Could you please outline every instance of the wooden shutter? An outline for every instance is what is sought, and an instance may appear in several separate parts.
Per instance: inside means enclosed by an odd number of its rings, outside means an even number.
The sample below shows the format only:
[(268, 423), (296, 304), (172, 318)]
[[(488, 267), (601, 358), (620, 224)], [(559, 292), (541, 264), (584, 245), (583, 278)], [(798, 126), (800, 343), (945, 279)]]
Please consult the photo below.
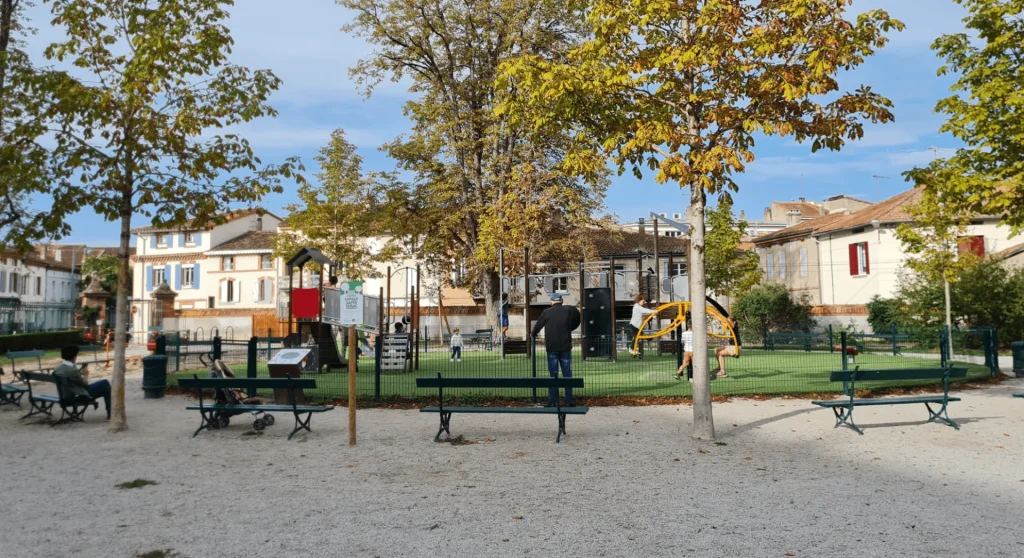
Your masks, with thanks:
[(870, 274), (870, 266), (869, 247), (868, 243), (864, 241), (863, 245), (864, 249), (864, 267), (866, 275)]
[(854, 243), (849, 245), (849, 265), (850, 275), (854, 276), (858, 275), (859, 270), (858, 253), (857, 245), (858, 244)]
[(984, 258), (985, 254), (984, 237), (982, 236), (972, 236), (971, 250), (976, 256), (980, 258)]

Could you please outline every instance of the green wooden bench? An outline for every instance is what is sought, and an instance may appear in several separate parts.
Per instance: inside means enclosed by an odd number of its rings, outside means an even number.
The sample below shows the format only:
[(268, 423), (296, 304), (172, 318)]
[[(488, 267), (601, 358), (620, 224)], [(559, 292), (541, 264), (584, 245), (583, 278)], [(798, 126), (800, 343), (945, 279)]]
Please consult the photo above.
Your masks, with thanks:
[[(84, 414), (88, 407), (98, 408), (98, 401), (86, 395), (66, 395), (66, 381), (63, 377), (48, 373), (28, 371), (19, 371), (19, 376), (25, 383), (31, 408), (28, 414), (20, 418), (24, 419), (39, 414), (44, 414), (52, 417), (52, 408), (58, 404), (62, 411), (60, 419), (52, 424), (51, 426), (72, 422), (84, 422)], [(55, 384), (57, 395), (39, 394), (34, 391), (32, 386), (33, 382)]]
[(106, 348), (104, 346), (96, 345), (83, 345), (79, 347), (79, 355), (76, 364), (106, 364), (108, 361), (105, 355)]
[[(958, 402), (960, 397), (949, 397), (949, 383), (952, 378), (966, 378), (967, 368), (928, 368), (877, 370), (860, 370), (858, 366), (855, 370), (833, 371), (830, 378), (831, 382), (843, 382), (843, 395), (841, 399), (812, 401), (812, 404), (832, 409), (836, 418), (835, 428), (845, 425), (863, 436), (863, 432), (854, 422), (852, 416), (854, 407), (861, 406), (910, 404), (924, 404), (929, 412), (928, 422), (939, 420), (959, 430), (959, 425), (948, 417), (947, 407), (949, 402)], [(863, 399), (855, 398), (856, 383), (868, 381), (894, 381), (897, 380), (942, 380), (943, 394), (904, 397)], [(942, 405), (936, 410), (932, 409), (931, 404)]]
[[(14, 381), (21, 381), (19, 377), (19, 371), (17, 367), (17, 361), (35, 360), (35, 367), (29, 366), (23, 366), (22, 371), (49, 372), (53, 369), (42, 368), (41, 359), (46, 353), (41, 350), (31, 350), (29, 351), (8, 351), (5, 355), (10, 361), (13, 378), (11, 382), (5, 383), (0, 383), (0, 406), (8, 404), (13, 404), (19, 406), (22, 398), (28, 391), (25, 387), (14, 385)], [(4, 375), (4, 371), (0, 367), (0, 376)]]
[[(493, 350), (494, 336), (493, 329), (479, 329), (472, 333), (461, 333), (463, 340), (463, 345), (476, 345), (484, 347), (488, 350)], [(442, 342), (446, 347), (450, 347), (451, 334), (442, 334)]]
[[(316, 389), (315, 378), (284, 378), (278, 379), (256, 378), (200, 378), (194, 375), (193, 379), (183, 378), (178, 380), (179, 387), (186, 389), (196, 389), (199, 399), (199, 405), (188, 405), (185, 410), (198, 410), (201, 414), (202, 419), (200, 427), (193, 433), (192, 438), (205, 429), (213, 430), (228, 427), (232, 415), (250, 413), (257, 417), (254, 423), (254, 428), (259, 431), (275, 423), (274, 416), (269, 412), (290, 412), (294, 415), (295, 427), (288, 437), (289, 440), (302, 429), (311, 432), (310, 423), (313, 414), (333, 410), (334, 406), (322, 406), (300, 405), (296, 403), (296, 390)], [(288, 399), (292, 404), (222, 404), (205, 402), (203, 396), (203, 390), (226, 389), (237, 389), (248, 390), (264, 389), (287, 390)]]
[(439, 413), (440, 425), (434, 440), (439, 441), (442, 432), (451, 436), (449, 428), (452, 413), (479, 413), (546, 414), (558, 415), (558, 434), (556, 438), (557, 444), (565, 433), (565, 421), (567, 415), (585, 415), (590, 408), (581, 406), (563, 407), (560, 402), (554, 407), (491, 407), (447, 406), (444, 402), (444, 389), (477, 388), (506, 388), (546, 389), (584, 388), (583, 378), (503, 378), (469, 377), (445, 378), (438, 374), (437, 378), (417, 378), (417, 388), (437, 388), (439, 405), (421, 408), (420, 412)]
[[(27, 389), (20, 386), (13, 385), (13, 381), (9, 383), (0, 383), (0, 406), (11, 404), (13, 405), (20, 406), (20, 402), (24, 394), (27, 393)], [(0, 369), (0, 377), (4, 376), (6, 374), (1, 366)], [(2, 377), (0, 380), (2, 382)]]
[(1013, 397), (1018, 398), (1024, 398), (1024, 393), (1016, 393), (1018, 394), (1013, 394)]

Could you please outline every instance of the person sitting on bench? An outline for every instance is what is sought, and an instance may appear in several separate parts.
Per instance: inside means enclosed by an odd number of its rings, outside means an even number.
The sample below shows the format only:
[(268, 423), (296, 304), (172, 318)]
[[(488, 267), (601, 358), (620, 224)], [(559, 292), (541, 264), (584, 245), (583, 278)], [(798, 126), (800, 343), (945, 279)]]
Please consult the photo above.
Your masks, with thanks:
[(110, 408), (111, 386), (108, 380), (100, 380), (92, 383), (88, 383), (89, 372), (85, 364), (80, 371), (75, 363), (79, 353), (79, 346), (70, 345), (61, 348), (61, 356), (63, 360), (54, 370), (54, 375), (62, 377), (65, 381), (66, 388), (69, 392), (64, 396), (87, 396), (94, 399), (103, 398), (106, 411), (106, 420), (110, 421), (111, 415)]

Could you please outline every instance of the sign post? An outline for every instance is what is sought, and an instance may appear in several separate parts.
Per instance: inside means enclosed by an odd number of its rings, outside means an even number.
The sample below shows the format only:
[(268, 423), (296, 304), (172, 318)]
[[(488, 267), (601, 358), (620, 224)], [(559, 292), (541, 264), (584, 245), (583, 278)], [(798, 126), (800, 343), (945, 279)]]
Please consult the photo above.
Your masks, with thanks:
[(356, 379), (357, 340), (356, 325), (349, 325), (348, 330), (348, 395), (349, 419), (349, 445), (352, 446), (356, 445), (356, 389), (357, 384)]

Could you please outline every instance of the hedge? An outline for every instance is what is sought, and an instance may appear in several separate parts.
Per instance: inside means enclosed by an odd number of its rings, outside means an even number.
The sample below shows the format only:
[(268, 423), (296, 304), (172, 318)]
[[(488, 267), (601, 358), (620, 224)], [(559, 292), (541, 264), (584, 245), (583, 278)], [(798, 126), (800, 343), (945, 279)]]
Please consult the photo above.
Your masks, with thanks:
[(83, 345), (82, 330), (67, 330), (63, 331), (42, 332), (0, 336), (0, 355), (9, 351), (42, 350), (59, 348), (68, 345)]

